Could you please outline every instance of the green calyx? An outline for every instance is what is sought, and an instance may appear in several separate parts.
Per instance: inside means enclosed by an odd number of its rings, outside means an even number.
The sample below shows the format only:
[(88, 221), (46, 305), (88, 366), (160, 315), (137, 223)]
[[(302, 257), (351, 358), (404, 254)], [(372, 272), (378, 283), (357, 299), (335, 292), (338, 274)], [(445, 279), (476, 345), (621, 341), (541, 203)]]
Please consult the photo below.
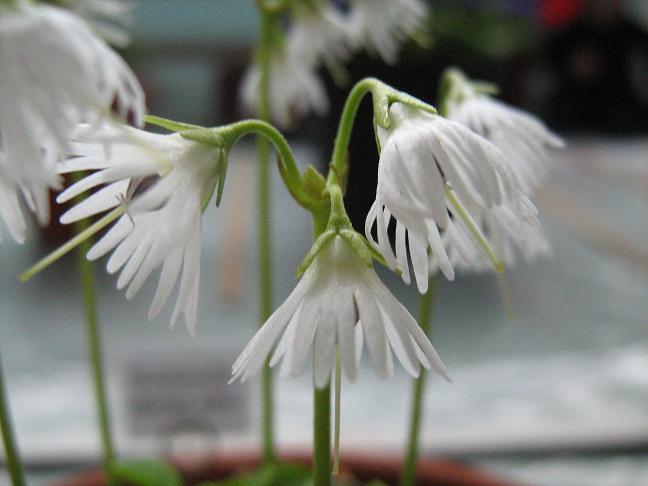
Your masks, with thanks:
[(492, 95), (498, 95), (499, 89), (495, 84), (483, 81), (474, 81), (469, 79), (462, 70), (456, 67), (450, 67), (443, 72), (439, 88), (439, 101), (440, 111), (443, 116), (447, 115), (448, 107), (448, 103), (459, 103), (463, 101), (468, 97), (475, 94)]
[(232, 146), (236, 141), (228, 132), (228, 126), (222, 127), (209, 128), (175, 121), (151, 115), (146, 115), (145, 119), (147, 123), (178, 133), (185, 139), (217, 148), (216, 173), (216, 177), (214, 181), (212, 190), (208, 192), (203, 203), (203, 211), (205, 210), (212, 196), (214, 191), (216, 191), (216, 206), (220, 205), (224, 189), (225, 180), (227, 175), (229, 152)]
[(168, 119), (152, 115), (145, 115), (144, 119), (146, 123), (166, 129), (170, 131), (177, 132), (194, 129), (205, 128), (197, 125), (189, 124)]
[(296, 273), (296, 277), (300, 277), (306, 270), (311, 264), (319, 252), (335, 237), (337, 233), (333, 230), (328, 229), (320, 235), (315, 241), (310, 249), (298, 267)]
[(323, 175), (310, 164), (309, 164), (304, 171), (301, 177), (302, 183), (305, 193), (309, 195), (313, 200), (320, 201), (327, 199), (326, 188), (326, 180)]
[[(355, 252), (362, 261), (368, 266), (372, 265), (374, 259), (383, 260), (380, 256), (375, 254), (364, 237), (354, 230), (345, 209), (343, 199), (343, 193), (339, 184), (336, 179), (334, 182), (329, 181), (325, 188), (326, 194), (330, 199), (330, 209), (328, 215), (328, 220), (325, 228), (322, 232), (316, 239), (313, 245), (297, 269), (296, 276), (299, 277), (310, 265), (319, 252), (336, 236), (340, 236)], [(319, 185), (319, 176), (317, 184)]]
[(436, 108), (429, 104), (419, 99), (404, 92), (398, 90), (378, 80), (372, 80), (371, 91), (373, 100), (374, 116), (374, 124), (387, 130), (391, 125), (391, 121), (389, 113), (390, 106), (395, 102), (401, 103), (431, 114), (437, 114)]
[(297, 278), (301, 276), (307, 269), (321, 250), (333, 240), (336, 236), (340, 236), (353, 250), (362, 261), (368, 266), (372, 266), (374, 255), (364, 237), (351, 228), (344, 228), (339, 230), (333, 229), (327, 229), (318, 237), (298, 267), (296, 273)]

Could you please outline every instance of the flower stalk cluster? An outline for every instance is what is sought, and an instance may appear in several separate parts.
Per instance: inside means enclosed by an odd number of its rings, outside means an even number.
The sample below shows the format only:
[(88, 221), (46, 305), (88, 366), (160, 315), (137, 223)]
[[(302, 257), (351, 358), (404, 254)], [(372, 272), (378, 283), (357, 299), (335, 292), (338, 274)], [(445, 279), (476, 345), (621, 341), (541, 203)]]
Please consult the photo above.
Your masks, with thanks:
[[(364, 349), (379, 377), (393, 376), (396, 360), (417, 381), (411, 435), (404, 484), (412, 484), (421, 414), (424, 369), (433, 369), (449, 382), (448, 371), (428, 337), (433, 277), (439, 272), (452, 281), (456, 269), (501, 271), (521, 254), (525, 260), (546, 251), (546, 242), (538, 229), (537, 212), (530, 198), (545, 175), (549, 149), (561, 146), (562, 141), (537, 120), (494, 99), (492, 85), (472, 81), (456, 69), (446, 72), (439, 109), (370, 77), (352, 87), (342, 112), (327, 174), (321, 174), (312, 165), (301, 171), (287, 140), (269, 121), (286, 127), (307, 111), (325, 112), (328, 102), (316, 70), (323, 65), (339, 80), (344, 78), (343, 65), (360, 46), (394, 64), (401, 44), (422, 30), (427, 11), (420, 0), (351, 0), (348, 15), (324, 0), (256, 0), (261, 14), (261, 36), (255, 63), (244, 80), (243, 96), (259, 118), (211, 128), (145, 115), (143, 91), (129, 67), (96, 33), (119, 45), (129, 39), (109, 18), (125, 13), (120, 3), (71, 0), (65, 5), (91, 19), (90, 23), (64, 9), (20, 0), (0, 2), (0, 63), (7, 68), (0, 79), (0, 215), (12, 238), (22, 243), (26, 231), (21, 199), (43, 225), (49, 218), (49, 189), (61, 190), (63, 175), (76, 174), (76, 180), (58, 194), (57, 203), (75, 202), (61, 217), (62, 224), (77, 224), (79, 234), (21, 275), (24, 282), (80, 244), (90, 346), (107, 470), (114, 464), (90, 261), (107, 256), (106, 271), (117, 274), (117, 287), (132, 299), (158, 269), (157, 288), (147, 316), (158, 317), (177, 286), (177, 295), (171, 317), (171, 327), (182, 316), (190, 334), (197, 333), (203, 212), (212, 201), (218, 206), (224, 196), (230, 151), (246, 134), (259, 137), (258, 195), (261, 326), (233, 364), (231, 381), (246, 381), (263, 370), (263, 455), (266, 462), (274, 462), (271, 367), (278, 366), (284, 379), (301, 374), (311, 363), (314, 394), (314, 485), (331, 485), (331, 378), (336, 377), (334, 472), (339, 467), (339, 413), (342, 374), (351, 382), (358, 378)], [(271, 263), (270, 177), (272, 149), (284, 185), (297, 204), (312, 214), (314, 242), (297, 269), (297, 284), (287, 299), (272, 312)], [(371, 96), (374, 129), (379, 160), (375, 201), (366, 217), (364, 235), (352, 228), (343, 200), (350, 167), (347, 155), (358, 107), (367, 94)], [(422, 297), (420, 324), (385, 286), (374, 269), (376, 262), (393, 270), (409, 285), (413, 279)], [(0, 371), (0, 419), (14, 485), (21, 484), (21, 471), (8, 419)], [(170, 131), (163, 135), (142, 129), (144, 122)], [(106, 229), (96, 242), (90, 238)]]
[[(96, 129), (80, 127), (71, 144), (73, 155), (59, 166), (59, 172), (95, 171), (62, 192), (58, 199), (62, 202), (98, 185), (104, 187), (69, 210), (60, 219), (66, 223), (109, 210), (108, 215), (87, 230), (86, 236), (118, 220), (87, 254), (91, 260), (112, 251), (107, 267), (109, 272), (121, 271), (117, 286), (127, 288), (127, 298), (134, 296), (154, 269), (163, 266), (149, 318), (157, 316), (183, 270), (172, 324), (181, 312), (191, 333), (195, 332), (198, 297), (201, 217), (206, 206), (213, 198), (218, 205), (223, 195), (230, 149), (246, 134), (256, 134), (271, 142), (277, 153), (277, 167), (288, 190), (298, 204), (313, 214), (314, 244), (296, 271), (300, 279), (292, 294), (267, 320), (234, 363), (232, 379), (246, 380), (261, 370), (268, 359), (270, 367), (281, 363), (281, 376), (292, 377), (304, 370), (311, 347), (313, 355), (313, 379), (318, 403), (324, 406), (337, 356), (347, 379), (356, 380), (364, 342), (375, 370), (385, 378), (393, 373), (392, 351), (411, 376), (418, 377), (422, 368), (432, 367), (449, 380), (444, 364), (415, 320), (379, 280), (373, 269), (374, 260), (397, 271), (408, 284), (410, 261), (419, 290), (424, 294), (435, 263), (450, 280), (454, 277), (452, 255), (473, 244), (500, 271), (502, 266), (487, 237), (492, 236), (482, 224), (484, 214), (505, 211), (519, 222), (528, 217), (521, 187), (502, 152), (493, 143), (461, 124), (441, 117), (434, 107), (369, 77), (356, 85), (351, 91), (342, 114), (327, 178), (310, 166), (302, 173), (284, 136), (263, 120), (247, 120), (220, 127), (206, 128), (148, 116), (147, 121), (175, 132), (166, 136), (109, 124)], [(371, 94), (377, 145), (380, 155), (376, 201), (368, 214), (364, 237), (353, 229), (344, 206), (343, 192), (349, 168), (345, 159), (357, 108), (366, 94)], [(395, 254), (386, 230), (395, 219)], [(172, 232), (169, 223), (187, 225), (182, 232)], [(315, 430), (320, 442), (326, 436)], [(319, 427), (330, 432), (330, 424)]]

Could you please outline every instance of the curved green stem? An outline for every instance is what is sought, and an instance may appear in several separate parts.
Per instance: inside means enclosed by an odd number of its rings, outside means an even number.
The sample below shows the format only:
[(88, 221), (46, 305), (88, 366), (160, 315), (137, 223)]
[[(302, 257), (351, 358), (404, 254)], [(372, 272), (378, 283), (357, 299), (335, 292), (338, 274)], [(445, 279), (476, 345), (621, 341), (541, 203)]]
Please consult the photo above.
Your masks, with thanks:
[(8, 399), (6, 392), (2, 368), (2, 364), (0, 359), (0, 433), (2, 436), (4, 447), (7, 467), (13, 486), (26, 486), (22, 464), (14, 434)]
[(223, 128), (223, 133), (226, 138), (228, 147), (233, 146), (239, 139), (248, 134), (262, 135), (259, 148), (264, 154), (266, 162), (260, 162), (260, 166), (265, 166), (265, 175), (269, 177), (267, 170), (268, 166), (268, 140), (272, 143), (278, 154), (277, 164), (284, 183), (292, 196), (303, 207), (311, 211), (321, 211), (326, 204), (326, 199), (316, 199), (305, 187), (296, 161), (289, 144), (283, 135), (272, 125), (262, 120), (244, 120)]
[(328, 177), (329, 182), (334, 178), (343, 182), (346, 177), (346, 172), (347, 168), (346, 163), (348, 148), (350, 141), (353, 125), (360, 104), (365, 95), (376, 87), (381, 82), (373, 78), (365, 78), (357, 83), (352, 89), (345, 103), (339, 124), (330, 165), (330, 169)]
[[(406, 452), (403, 469), (399, 484), (401, 486), (415, 486), (417, 482), (416, 479), (416, 464), (418, 455), (419, 435), (422, 416), (423, 399), (425, 388), (426, 370), (422, 367), (419, 377), (413, 381), (413, 398), (411, 406), (409, 432)], [(424, 333), (429, 336), (431, 325), (431, 316), (435, 290), (435, 277), (430, 277), (429, 282), (428, 291), (420, 297), (419, 310), (419, 324)]]

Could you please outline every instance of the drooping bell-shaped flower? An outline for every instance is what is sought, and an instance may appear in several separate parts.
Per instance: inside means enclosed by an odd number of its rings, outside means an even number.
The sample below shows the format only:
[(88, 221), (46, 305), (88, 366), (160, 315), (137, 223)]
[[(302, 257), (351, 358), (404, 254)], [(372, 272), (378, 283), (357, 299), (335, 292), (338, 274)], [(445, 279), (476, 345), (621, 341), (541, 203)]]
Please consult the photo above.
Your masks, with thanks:
[(322, 64), (333, 70), (341, 63), (347, 61), (351, 54), (351, 43), (348, 23), (344, 15), (331, 2), (321, 1), (298, 3), (293, 6), (292, 25), (286, 36), (286, 45), (287, 53), (295, 63), (302, 63), (315, 69)]
[[(325, 114), (328, 109), (328, 100), (324, 86), (314, 70), (313, 66), (299, 61), (286, 53), (284, 46), (279, 46), (272, 52), (270, 64), (270, 73), (268, 81), (270, 112), (271, 120), (282, 128), (291, 127), (296, 121), (312, 111), (319, 115)], [(251, 113), (258, 113), (259, 105), (259, 85), (261, 81), (261, 74), (258, 66), (254, 63), (248, 69), (243, 79), (241, 87), (241, 97), (246, 110)]]
[[(14, 240), (19, 243), (23, 243), (25, 239), (25, 232), (26, 228), (24, 218), (20, 206), (19, 198), (11, 184), (6, 182), (6, 176), (3, 176), (2, 170), (4, 169), (4, 154), (0, 151), (0, 216), (9, 233)], [(3, 235), (2, 228), (0, 225), (0, 243), (3, 239)]]
[(98, 130), (81, 127), (71, 148), (74, 156), (61, 164), (59, 171), (63, 173), (78, 171), (95, 171), (62, 192), (57, 199), (60, 204), (96, 187), (102, 187), (62, 215), (61, 222), (67, 224), (124, 205), (128, 209), (101, 239), (94, 244), (87, 256), (91, 261), (112, 252), (107, 264), (108, 273), (120, 272), (116, 287), (126, 289), (126, 297), (130, 299), (138, 292), (152, 272), (158, 267), (162, 268), (156, 293), (148, 316), (151, 320), (160, 313), (181, 274), (178, 296), (171, 320), (172, 326), (181, 312), (191, 333), (195, 330), (199, 286), (202, 213), (214, 190), (223, 153), (218, 147), (187, 140), (179, 134), (159, 135), (128, 127), (105, 126)]
[(474, 83), (466, 78), (457, 70), (449, 70), (445, 77), (451, 85), (446, 106), (448, 118), (464, 125), (493, 143), (501, 152), (523, 191), (529, 195), (542, 183), (551, 160), (550, 149), (561, 148), (565, 145), (560, 137), (550, 131), (541, 120), (522, 110), (506, 104), (494, 98), (482, 89), (483, 83)]
[(402, 44), (410, 38), (412, 34), (425, 28), (425, 23), (429, 14), (427, 6), (420, 0), (351, 0), (350, 24), (349, 29), (357, 46), (366, 49), (370, 54), (379, 56), (388, 64), (395, 64), (398, 60), (398, 55)]
[(0, 2), (0, 150), (3, 154), (1, 171), (4, 185), (15, 194), (22, 194), (42, 225), (49, 221), (49, 189), (61, 187), (54, 165), (61, 155), (67, 152), (67, 139), (80, 121), (96, 124), (110, 115), (113, 107), (123, 119), (131, 116), (136, 124), (141, 124), (144, 112), (144, 96), (138, 81), (126, 63), (99, 38), (81, 18), (61, 8), (20, 0), (6, 4)]
[(258, 373), (277, 342), (270, 364), (274, 366), (281, 361), (281, 376), (292, 377), (302, 372), (312, 349), (314, 366), (313, 374), (315, 387), (322, 388), (328, 383), (334, 366), (337, 346), (339, 347), (342, 366), (348, 378), (354, 380), (357, 375), (361, 351), (365, 340), (374, 367), (381, 377), (389, 377), (393, 372), (392, 351), (409, 374), (418, 376), (421, 364), (427, 368), (431, 366), (447, 379), (446, 369), (430, 342), (409, 312), (391, 293), (380, 280), (372, 267), (363, 260), (343, 237), (336, 235), (321, 248), (286, 301), (275, 311), (247, 345), (233, 365), (233, 381), (239, 378), (243, 381)]
[[(561, 148), (564, 144), (561, 138), (554, 134), (539, 120), (530, 114), (494, 99), (489, 93), (491, 86), (484, 83), (470, 81), (458, 69), (449, 69), (443, 77), (447, 92), (446, 109), (448, 118), (462, 124), (487, 139), (501, 151), (505, 163), (523, 194), (531, 195), (544, 180), (551, 158), (550, 149)], [(494, 251), (507, 267), (515, 264), (520, 256), (526, 261), (550, 251), (550, 246), (535, 218), (517, 218), (510, 204), (504, 204), (492, 211), (484, 211), (474, 207), (474, 215), (478, 225), (489, 241)], [(461, 256), (454, 252), (457, 265), (468, 270), (483, 271), (489, 268), (487, 258), (474, 246)], [(452, 231), (444, 236), (448, 248), (453, 247), (457, 237)], [(533, 205), (528, 201), (528, 207)]]
[(118, 47), (126, 47), (130, 42), (130, 35), (128, 31), (128, 26), (132, 20), (132, 13), (135, 7), (135, 2), (128, 0), (70, 0), (65, 6), (73, 12), (86, 20), (97, 32), (102, 37), (111, 44)]
[[(367, 216), (365, 230), (367, 237), (381, 253), (390, 267), (401, 271), (404, 280), (409, 283), (408, 250), (419, 291), (426, 292), (429, 272), (428, 247), (439, 268), (449, 280), (454, 278), (453, 266), (441, 236), (446, 229), (455, 225), (462, 225), (466, 230), (457, 232), (457, 245), (469, 247), (476, 244), (488, 251), (484, 236), (478, 232), (474, 220), (474, 208), (490, 211), (512, 200), (511, 210), (517, 218), (532, 217), (535, 208), (522, 203), (527, 201), (519, 191), (497, 148), (485, 139), (462, 125), (439, 116), (395, 101), (389, 109), (390, 125), (387, 129), (377, 126), (380, 154), (376, 199)], [(389, 242), (388, 229), (391, 219), (396, 221), (395, 255)], [(373, 238), (372, 229), (375, 225), (377, 239)]]

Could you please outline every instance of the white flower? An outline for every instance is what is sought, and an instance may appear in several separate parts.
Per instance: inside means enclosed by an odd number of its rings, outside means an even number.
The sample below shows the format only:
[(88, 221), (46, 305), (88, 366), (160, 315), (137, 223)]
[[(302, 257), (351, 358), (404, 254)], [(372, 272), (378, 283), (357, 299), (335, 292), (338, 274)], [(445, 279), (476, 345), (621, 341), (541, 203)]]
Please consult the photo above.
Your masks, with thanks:
[[(505, 162), (523, 193), (532, 194), (543, 181), (550, 161), (549, 149), (562, 147), (564, 143), (561, 138), (554, 134), (538, 119), (527, 113), (498, 101), (485, 93), (480, 84), (471, 82), (459, 71), (454, 69), (447, 72), (445, 79), (451, 83), (447, 106), (447, 117), (464, 125), (490, 141), (502, 152)], [(492, 211), (485, 211), (475, 208), (473, 212), (478, 225), (501, 260), (508, 266), (515, 265), (519, 254), (526, 260), (549, 253), (550, 247), (534, 217), (528, 220), (517, 218), (509, 203)], [(468, 270), (484, 271), (490, 268), (482, 252), (474, 247), (460, 255), (454, 254), (458, 266)], [(444, 235), (448, 248), (453, 246), (458, 237), (452, 231)]]
[[(22, 214), (18, 197), (11, 184), (7, 183), (2, 173), (4, 168), (4, 155), (0, 151), (0, 218), (2, 219), (10, 234), (16, 242), (23, 243), (25, 239), (25, 232), (26, 228), (24, 219)], [(0, 227), (0, 243), (3, 239), (3, 235)]]
[(83, 20), (60, 8), (20, 1), (16, 6), (0, 5), (0, 107), (0, 149), (4, 154), (4, 183), (13, 193), (22, 193), (42, 225), (49, 221), (49, 188), (59, 188), (59, 181), (55, 169), (56, 160), (67, 150), (67, 139), (79, 121), (96, 122), (109, 114), (112, 106), (116, 106), (120, 115), (125, 118), (131, 113), (136, 123), (141, 124), (144, 110), (144, 100), (141, 88), (135, 77), (124, 61), (101, 40), (93, 34)]
[[(454, 279), (454, 270), (440, 233), (448, 227), (464, 225), (466, 231), (457, 232), (457, 245), (470, 247), (475, 236), (470, 229), (474, 226), (474, 209), (487, 211), (512, 201), (511, 211), (518, 218), (532, 217), (535, 210), (518, 190), (496, 147), (464, 126), (441, 117), (395, 102), (389, 109), (391, 124), (389, 130), (378, 127), (377, 134), (381, 146), (376, 199), (367, 216), (365, 227), (366, 236), (383, 256), (390, 267), (400, 269), (404, 281), (409, 283), (407, 252), (408, 248), (419, 291), (423, 293), (427, 290), (429, 267), (427, 247), (448, 279)], [(387, 229), (392, 218), (396, 220), (396, 256), (391, 247)], [(373, 240), (372, 229), (376, 225), (377, 241)], [(483, 236), (479, 235), (477, 240), (483, 248)]]
[(149, 312), (149, 319), (156, 318), (173, 289), (182, 267), (182, 275), (177, 300), (171, 321), (172, 326), (182, 311), (190, 333), (195, 331), (199, 284), (201, 219), (202, 212), (212, 193), (216, 182), (220, 152), (218, 148), (186, 140), (180, 134), (159, 135), (132, 128), (106, 126), (95, 132), (82, 127), (77, 141), (71, 146), (75, 156), (61, 164), (60, 173), (91, 170), (96, 171), (62, 192), (57, 199), (60, 204), (96, 186), (104, 186), (61, 216), (61, 222), (65, 224), (108, 210), (122, 204), (127, 204), (128, 210), (90, 250), (87, 257), (94, 260), (112, 251), (106, 267), (109, 273), (121, 271), (116, 286), (121, 289), (127, 286), (126, 297), (130, 299), (137, 293), (153, 270), (162, 265), (158, 287)]
[[(507, 269), (517, 264), (519, 256), (528, 261), (542, 255), (547, 255), (551, 253), (551, 248), (537, 220), (530, 218), (521, 218), (507, 205), (502, 205), (490, 210), (481, 210), (475, 207), (471, 212), (477, 226), (488, 241), (494, 253)], [(475, 272), (490, 272), (494, 270), (492, 263), (479, 246), (469, 234), (465, 227), (452, 221), (444, 232), (441, 237), (449, 259), (454, 268), (464, 271)], [(430, 272), (434, 273), (439, 270), (437, 259), (432, 255), (430, 259)]]
[(523, 191), (531, 194), (542, 182), (546, 174), (547, 164), (551, 161), (547, 149), (564, 147), (564, 143), (561, 138), (554, 134), (539, 120), (526, 112), (505, 104), (485, 94), (480, 93), (471, 88), (466, 82), (462, 96), (448, 103), (447, 118), (462, 124), (491, 141), (503, 154)]
[(371, 55), (379, 55), (387, 64), (395, 64), (398, 60), (398, 54), (402, 43), (406, 41), (414, 32), (424, 29), (428, 13), (428, 7), (420, 0), (352, 0), (352, 6), (350, 24), (350, 31), (354, 33), (356, 43), (365, 48)]
[(393, 372), (392, 350), (406, 370), (413, 376), (418, 376), (421, 364), (426, 367), (432, 366), (448, 380), (446, 369), (435, 350), (419, 326), (406, 309), (381, 282), (374, 270), (365, 263), (342, 237), (336, 235), (318, 253), (289, 297), (270, 317), (247, 345), (234, 364), (232, 381), (239, 378), (243, 381), (256, 374), (262, 367), (275, 342), (279, 340), (271, 360), (272, 367), (282, 360), (281, 373), (283, 377), (295, 376), (303, 370), (312, 344), (314, 356), (314, 384), (321, 389), (328, 383), (335, 360), (335, 347), (339, 346), (342, 366), (349, 379), (354, 380), (357, 375), (363, 340), (366, 339), (372, 363), (381, 377), (389, 377)]
[(132, 22), (132, 13), (135, 5), (132, 1), (116, 0), (72, 0), (66, 7), (71, 11), (88, 21), (97, 32), (100, 35), (111, 44), (120, 47), (126, 47), (130, 42), (130, 36), (126, 27)]
[(348, 27), (345, 18), (339, 10), (326, 2), (319, 2), (314, 4), (296, 4), (292, 27), (287, 34), (286, 43), (287, 52), (294, 62), (303, 64), (315, 68), (322, 62), (332, 70), (341, 62), (347, 61), (351, 54), (351, 50)]
[[(325, 114), (328, 109), (328, 99), (323, 84), (314, 71), (312, 67), (277, 50), (272, 56), (269, 80), (270, 104), (271, 119), (284, 129), (293, 125), (296, 120), (304, 116), (312, 110), (319, 115)], [(256, 65), (252, 65), (246, 73), (242, 82), (241, 91), (242, 100), (247, 110), (252, 113), (258, 113), (260, 71)]]

